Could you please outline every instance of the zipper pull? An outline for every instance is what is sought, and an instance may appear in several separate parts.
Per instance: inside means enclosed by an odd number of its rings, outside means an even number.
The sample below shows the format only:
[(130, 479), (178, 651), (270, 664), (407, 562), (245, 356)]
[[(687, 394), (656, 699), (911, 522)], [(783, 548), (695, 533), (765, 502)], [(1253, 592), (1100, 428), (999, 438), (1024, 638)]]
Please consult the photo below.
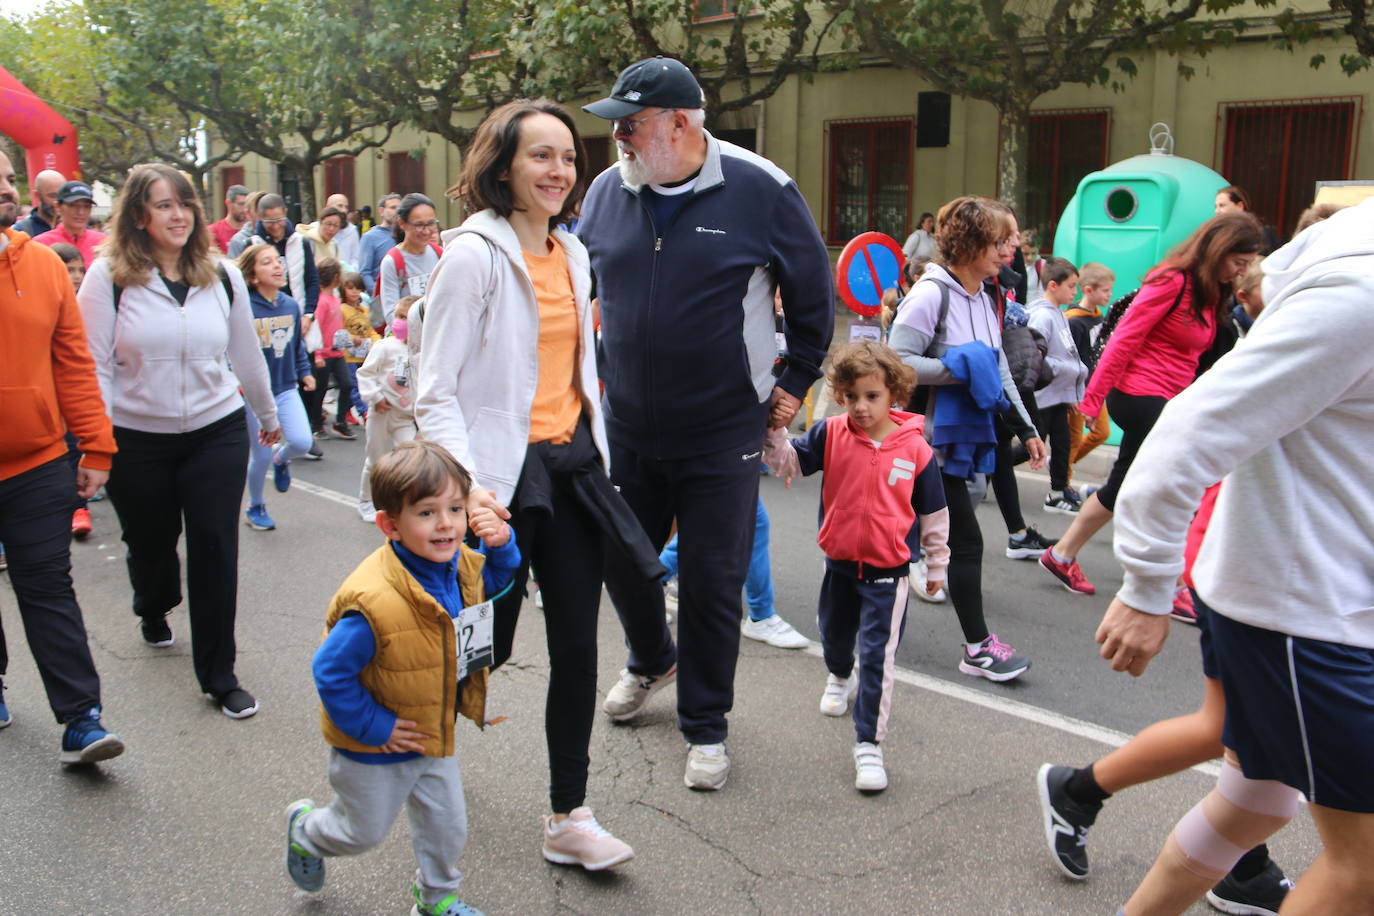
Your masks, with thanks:
[(662, 243), (662, 238), (655, 238), (655, 252), (661, 251)]

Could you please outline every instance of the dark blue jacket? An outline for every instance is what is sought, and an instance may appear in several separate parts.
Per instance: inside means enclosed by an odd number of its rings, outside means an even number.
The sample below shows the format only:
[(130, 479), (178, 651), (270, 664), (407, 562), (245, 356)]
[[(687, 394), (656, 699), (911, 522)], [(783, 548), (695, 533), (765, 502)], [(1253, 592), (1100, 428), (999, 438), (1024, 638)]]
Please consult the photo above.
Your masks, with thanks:
[[(828, 254), (797, 185), (770, 161), (707, 135), (708, 153), (690, 196), (666, 225), (657, 226), (641, 190), (623, 184), (617, 164), (595, 179), (584, 202), (578, 233), (588, 250), (603, 321), (598, 366), (605, 387), (606, 423), (610, 440), (641, 454), (660, 459), (686, 458), (737, 447), (759, 447), (774, 384), (801, 399), (818, 376), (834, 329), (833, 281)], [(776, 350), (773, 302), (774, 288), (780, 288), (786, 320), (787, 361), (779, 378), (772, 374)]]
[(271, 303), (255, 289), (250, 288), (250, 301), (254, 324), (268, 369), (274, 396), (295, 388), (299, 379), (312, 374), (312, 365), (301, 335), (301, 315), (299, 306), (295, 300), (284, 292), (279, 292)]

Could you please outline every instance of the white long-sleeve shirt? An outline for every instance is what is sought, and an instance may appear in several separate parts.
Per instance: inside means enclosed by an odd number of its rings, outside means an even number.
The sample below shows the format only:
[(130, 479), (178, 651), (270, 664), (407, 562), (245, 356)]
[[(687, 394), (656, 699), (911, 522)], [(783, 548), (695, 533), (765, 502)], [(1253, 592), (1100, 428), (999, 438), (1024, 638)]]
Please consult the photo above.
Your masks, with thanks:
[(1292, 635), (1374, 649), (1374, 390), (1374, 202), (1372, 198), (1310, 228), (1265, 260), (1262, 290), (1266, 307), (1247, 337), (1189, 388), (1170, 401), (1140, 451), (1120, 492), (1116, 509), (1115, 551), (1126, 572), (1119, 598), (1136, 609), (1161, 614), (1169, 612), (1177, 576), (1182, 572), (1186, 529), (1206, 487), (1225, 477), (1217, 506), (1192, 574), (1197, 591), (1209, 606), (1233, 620)]
[(409, 414), (413, 412), (414, 402), (413, 392), (415, 381), (410, 365), (410, 360), (406, 343), (390, 335), (373, 346), (356, 374), (359, 396), (372, 407), (384, 399), (394, 408)]

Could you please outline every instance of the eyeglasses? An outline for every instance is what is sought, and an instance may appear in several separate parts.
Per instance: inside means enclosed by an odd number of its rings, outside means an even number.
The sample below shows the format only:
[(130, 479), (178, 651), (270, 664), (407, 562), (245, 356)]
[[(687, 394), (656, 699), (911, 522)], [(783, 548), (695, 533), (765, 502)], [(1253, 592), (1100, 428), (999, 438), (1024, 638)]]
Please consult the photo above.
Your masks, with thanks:
[(612, 119), (611, 124), (612, 134), (623, 134), (628, 137), (633, 135), (638, 125), (661, 115), (674, 113), (677, 109), (664, 109), (653, 114), (637, 119)]
[(440, 223), (437, 220), (422, 222), (408, 222), (405, 224), (420, 231), (431, 231), (437, 229)]
[(273, 219), (261, 218), (260, 221), (265, 225), (271, 225), (289, 222), (287, 217), (282, 217), (280, 218), (271, 218)]

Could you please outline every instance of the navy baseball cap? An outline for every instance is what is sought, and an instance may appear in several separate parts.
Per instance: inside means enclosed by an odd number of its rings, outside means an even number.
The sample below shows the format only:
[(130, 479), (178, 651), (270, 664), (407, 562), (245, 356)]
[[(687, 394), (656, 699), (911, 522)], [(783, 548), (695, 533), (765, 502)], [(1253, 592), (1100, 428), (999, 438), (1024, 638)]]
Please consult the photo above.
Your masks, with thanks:
[(57, 203), (69, 203), (81, 200), (93, 201), (93, 193), (91, 187), (84, 182), (72, 180), (65, 183), (58, 190), (56, 198)]
[(609, 96), (584, 106), (584, 111), (607, 120), (623, 119), (646, 108), (657, 107), (668, 109), (698, 109), (704, 107), (704, 94), (697, 80), (686, 66), (675, 59), (659, 56), (636, 62), (623, 70), (618, 77)]

